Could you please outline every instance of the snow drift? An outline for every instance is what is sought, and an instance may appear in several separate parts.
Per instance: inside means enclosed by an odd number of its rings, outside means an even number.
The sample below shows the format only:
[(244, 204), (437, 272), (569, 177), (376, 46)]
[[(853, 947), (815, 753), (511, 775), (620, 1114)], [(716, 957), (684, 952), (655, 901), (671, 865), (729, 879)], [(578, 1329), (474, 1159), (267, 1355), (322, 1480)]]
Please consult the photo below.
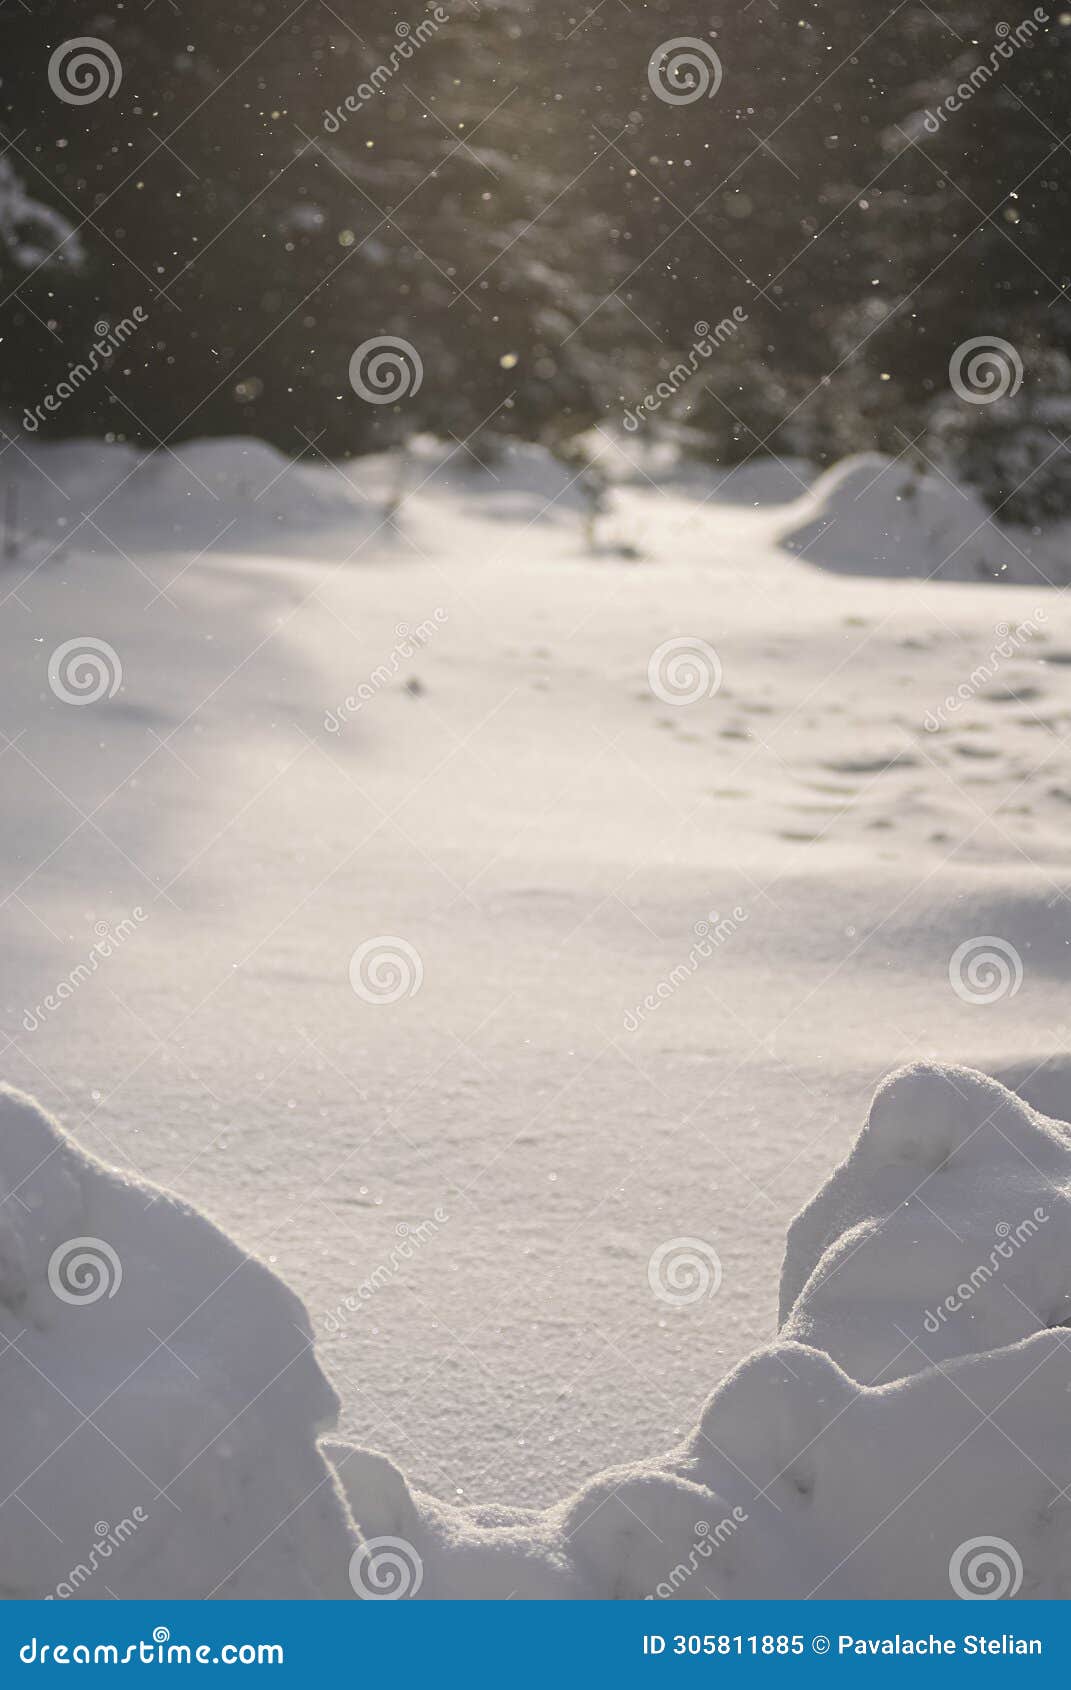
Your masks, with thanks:
[(304, 1309), (276, 1279), (192, 1210), (89, 1159), (26, 1097), (0, 1094), (0, 1368), (7, 1414), (0, 1469), (10, 1526), (0, 1542), (0, 1576), (6, 1596), (557, 1598), (561, 1599), (1065, 1597), (1071, 1592), (1071, 1530), (1063, 1493), (1071, 1485), (1069, 1285), (1065, 1264), (1071, 1247), (1071, 1129), (1038, 1113), (997, 1082), (968, 1070), (926, 1064), (899, 1071), (880, 1087), (854, 1151), (792, 1225), (784, 1266), (780, 1339), (738, 1367), (714, 1392), (693, 1435), (661, 1460), (608, 1471), (553, 1509), (455, 1508), (413, 1491), (387, 1458), (316, 1436), (333, 1425), (337, 1404), (317, 1365)]
[(375, 1544), (402, 1535), (421, 1559), (421, 1595), (617, 1598), (1065, 1598), (1071, 1590), (1071, 1535), (1063, 1493), (1071, 1481), (1067, 1261), (1071, 1239), (1071, 1129), (1038, 1114), (998, 1083), (970, 1070), (926, 1065), (900, 1071), (881, 1086), (854, 1152), (791, 1228), (783, 1276), (781, 1340), (741, 1364), (711, 1397), (694, 1434), (662, 1461), (606, 1472), (569, 1502), (541, 1514), (488, 1508), (462, 1513), (409, 1493), (400, 1475), (381, 1459), (348, 1451), (344, 1480), (355, 1515)]
[(356, 1541), (347, 1511), (316, 1443), (318, 1429), (332, 1424), (338, 1405), (317, 1364), (304, 1307), (280, 1282), (197, 1213), (164, 1194), (105, 1168), (82, 1153), (29, 1098), (0, 1091), (0, 1378), (6, 1431), (0, 1443), (0, 1493), (5, 1519), (0, 1538), (0, 1586), (7, 1598), (348, 1597), (347, 1563)]
[(891, 577), (911, 576), (951, 581), (1006, 581), (1048, 584), (1065, 579), (1064, 567), (1058, 555), (1031, 562), (1037, 543), (1025, 529), (1014, 539), (994, 521), (988, 506), (973, 490), (958, 485), (942, 474), (874, 451), (847, 457), (824, 473), (794, 508), (780, 535), (783, 548), (817, 565), (836, 572)]

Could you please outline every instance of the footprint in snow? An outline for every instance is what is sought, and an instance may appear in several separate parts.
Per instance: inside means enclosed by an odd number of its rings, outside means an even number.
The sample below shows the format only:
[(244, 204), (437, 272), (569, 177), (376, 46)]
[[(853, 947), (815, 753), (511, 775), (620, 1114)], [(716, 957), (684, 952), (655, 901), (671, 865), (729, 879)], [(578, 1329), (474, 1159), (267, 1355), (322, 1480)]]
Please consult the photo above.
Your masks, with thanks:
[(843, 797), (851, 797), (857, 789), (849, 784), (808, 780), (801, 782), (807, 789), (820, 794)]
[(1042, 689), (1030, 683), (1024, 682), (1017, 686), (1010, 684), (990, 688), (980, 695), (984, 702), (1001, 704), (1008, 703), (1024, 703), (1034, 701), (1042, 696)]
[(983, 759), (987, 760), (997, 758), (1000, 754), (996, 748), (987, 745), (966, 742), (957, 744), (954, 748), (956, 754), (960, 756), (975, 759)]
[(883, 755), (827, 760), (821, 765), (834, 773), (866, 775), (876, 774), (897, 768), (917, 767), (918, 759), (913, 754), (906, 752), (899, 752), (889, 756)]

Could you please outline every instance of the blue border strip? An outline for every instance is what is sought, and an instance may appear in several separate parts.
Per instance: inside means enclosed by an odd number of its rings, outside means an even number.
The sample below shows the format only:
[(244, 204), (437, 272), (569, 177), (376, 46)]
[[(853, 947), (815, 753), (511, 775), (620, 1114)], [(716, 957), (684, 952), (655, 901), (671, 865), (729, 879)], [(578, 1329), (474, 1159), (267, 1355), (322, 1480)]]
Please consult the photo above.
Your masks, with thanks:
[[(911, 1678), (940, 1684), (1005, 1680), (1066, 1686), (1071, 1648), (1066, 1604), (1059, 1602), (931, 1602), (455, 1603), (407, 1602), (298, 1603), (286, 1602), (150, 1603), (86, 1602), (0, 1602), (0, 1652), (4, 1684), (127, 1673), (228, 1682), (230, 1674), (263, 1676), (280, 1686), (337, 1673), (342, 1684), (385, 1690), (418, 1672), (435, 1683), (460, 1679), (468, 1688), (490, 1682), (535, 1689), (606, 1681), (614, 1690), (633, 1685), (664, 1686), (721, 1676), (737, 1684), (815, 1685), (864, 1677), (871, 1684)], [(857, 1650), (845, 1638), (876, 1646)]]

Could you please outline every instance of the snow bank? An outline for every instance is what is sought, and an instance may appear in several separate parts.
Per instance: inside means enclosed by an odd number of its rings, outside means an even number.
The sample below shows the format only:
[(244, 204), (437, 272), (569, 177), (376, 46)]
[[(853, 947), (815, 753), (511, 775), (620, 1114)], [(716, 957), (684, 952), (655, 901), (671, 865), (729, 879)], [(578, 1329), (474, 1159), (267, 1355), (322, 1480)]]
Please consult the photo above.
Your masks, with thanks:
[(13, 421), (4, 432), (20, 439), (20, 452), (11, 454), (17, 552), (23, 564), (51, 557), (62, 542), (78, 538), (83, 545), (166, 552), (210, 545), (216, 550), (293, 548), (299, 536), (305, 552), (318, 533), (352, 535), (351, 546), (382, 522), (387, 478), (381, 460), (361, 460), (360, 465), (329, 465), (313, 454), (303, 459), (291, 458), (252, 437), (188, 441), (162, 451), (143, 452), (127, 444), (82, 440), (53, 442), (24, 434)]
[(368, 1566), (402, 1540), (420, 1573), (419, 1595), (427, 1600), (464, 1597), (608, 1599), (938, 1599), (981, 1581), (970, 1546), (988, 1542), (1006, 1584), (1002, 1594), (1058, 1600), (1071, 1591), (1071, 1535), (1057, 1495), (1071, 1480), (1071, 1452), (1065, 1431), (1071, 1362), (1062, 1334), (1043, 1332), (1019, 1344), (886, 1384), (861, 1386), (813, 1347), (780, 1343), (741, 1364), (712, 1397), (693, 1436), (658, 1464), (625, 1467), (603, 1474), (569, 1503), (541, 1514), (486, 1508), (463, 1513), (407, 1492), (397, 1473), (387, 1483), (366, 1455), (344, 1452), (343, 1480), (368, 1536)]
[[(372, 539), (386, 547), (414, 522), (413, 496), (431, 485), (470, 521), (477, 494), (481, 520), (493, 530), (486, 542), (493, 552), (503, 528), (556, 529), (581, 540), (594, 519), (613, 518), (627, 544), (636, 518), (636, 503), (620, 506), (620, 493), (672, 488), (690, 502), (757, 506), (786, 504), (806, 486), (813, 472), (800, 461), (763, 459), (731, 469), (701, 464), (668, 446), (622, 445), (604, 430), (594, 431), (575, 442), (571, 458), (506, 436), (480, 439), (475, 456), (455, 443), (417, 435), (401, 450), (330, 463), (311, 448), (292, 457), (253, 437), (190, 440), (147, 452), (120, 440), (53, 440), (28, 431), (18, 417), (0, 418), (0, 437), (17, 441), (19, 451), (8, 454), (12, 556), (30, 569), (75, 547), (78, 551), (162, 555), (190, 552), (359, 557)], [(656, 522), (649, 536), (653, 546), (665, 542)]]
[(967, 1069), (920, 1066), (893, 1075), (876, 1093), (867, 1122), (851, 1154), (790, 1228), (781, 1288), (782, 1333), (822, 1350), (855, 1378), (895, 1377), (958, 1357), (1007, 1346), (1071, 1319), (1071, 1129), (1038, 1113), (996, 1081)]
[(1065, 1599), (1071, 1590), (1071, 1528), (1059, 1494), (1071, 1479), (1071, 1443), (1066, 1437), (1071, 1361), (1066, 1328), (1071, 1129), (1038, 1115), (996, 1082), (966, 1069), (925, 1066), (904, 1070), (882, 1085), (855, 1150), (791, 1229), (784, 1271), (782, 1340), (746, 1361), (713, 1393), (694, 1435), (662, 1461), (607, 1472), (562, 1506), (540, 1514), (505, 1509), (455, 1510), (409, 1492), (400, 1474), (381, 1458), (332, 1445), (356, 1517), (368, 1535), (366, 1576), (372, 1578), (378, 1546), (404, 1539), (421, 1570), (417, 1595), (434, 1598), (474, 1595), (616, 1599), (824, 1597), (922, 1599), (954, 1595)]
[(0, 1583), (7, 1598), (349, 1597), (347, 1568), (356, 1540), (343, 1500), (314, 1440), (334, 1422), (338, 1403), (317, 1366), (305, 1310), (284, 1286), (201, 1216), (166, 1195), (112, 1172), (83, 1154), (30, 1099), (6, 1089), (0, 1092), (0, 1385), (5, 1409), (0, 1454)]
[[(5, 1092), (0, 1109), (0, 1296), (8, 1435), (0, 1459), (8, 1508), (25, 1514), (0, 1555), (8, 1595), (107, 1594), (93, 1580), (126, 1596), (328, 1596), (531, 1599), (1067, 1597), (1071, 1592), (1071, 1514), (1057, 1505), (1071, 1480), (1068, 1246), (1071, 1242), (1071, 1128), (1040, 1115), (997, 1082), (969, 1070), (932, 1065), (907, 1068), (883, 1083), (853, 1152), (792, 1226), (784, 1266), (780, 1339), (741, 1364), (713, 1393), (692, 1436), (662, 1459), (605, 1472), (564, 1503), (542, 1512), (504, 1507), (455, 1508), (413, 1491), (387, 1458), (338, 1442), (325, 1444), (361, 1538), (313, 1440), (337, 1407), (316, 1365), (304, 1311), (273, 1277), (187, 1208), (89, 1162), (29, 1100)], [(101, 1570), (72, 1589), (70, 1568), (122, 1520), (137, 1523)]]
[[(990, 517), (989, 509), (974, 492), (907, 462), (870, 452), (849, 457), (828, 470), (795, 506), (780, 535), (782, 547), (824, 568), (844, 573), (964, 581), (1045, 581), (1030, 565), (1031, 539), (1024, 531), (1012, 541)], [(1043, 564), (1046, 575), (1053, 575), (1048, 559)]]

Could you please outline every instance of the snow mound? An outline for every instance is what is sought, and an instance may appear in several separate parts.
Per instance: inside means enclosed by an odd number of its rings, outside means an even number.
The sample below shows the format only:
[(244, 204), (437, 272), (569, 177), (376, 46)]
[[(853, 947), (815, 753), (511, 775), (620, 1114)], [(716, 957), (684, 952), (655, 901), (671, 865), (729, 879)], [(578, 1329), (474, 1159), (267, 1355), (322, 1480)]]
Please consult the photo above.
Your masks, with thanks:
[[(1066, 1597), (1071, 1593), (1071, 1513), (1057, 1505), (1071, 1482), (1071, 1339), (1066, 1271), (1071, 1215), (1071, 1128), (1042, 1116), (996, 1081), (967, 1069), (918, 1064), (883, 1083), (852, 1153), (791, 1227), (783, 1275), (781, 1337), (739, 1365), (711, 1396), (693, 1434), (663, 1458), (605, 1472), (565, 1502), (543, 1512), (502, 1506), (457, 1508), (412, 1490), (388, 1458), (339, 1442), (315, 1445), (337, 1406), (315, 1363), (305, 1312), (263, 1266), (246, 1258), (195, 1212), (91, 1162), (26, 1098), (0, 1093), (0, 1359), (10, 1428), (0, 1459), (8, 1506), (27, 1516), (0, 1554), (7, 1595), (252, 1596), (586, 1599)], [(84, 1579), (71, 1571), (117, 1537), (119, 1516), (128, 1530)]]
[(7, 1598), (209, 1597), (315, 1598), (352, 1596), (346, 1572), (356, 1541), (348, 1513), (315, 1439), (336, 1420), (337, 1403), (316, 1362), (307, 1316), (299, 1301), (259, 1262), (246, 1256), (202, 1216), (160, 1192), (111, 1171), (82, 1153), (30, 1099), (4, 1088), (0, 1093), (0, 1387), (5, 1407), (5, 1434), (0, 1446), (0, 1493), (8, 1525), (0, 1537), (0, 1583)]
[(972, 491), (956, 485), (943, 476), (877, 453), (862, 453), (843, 460), (823, 474), (794, 508), (779, 538), (784, 549), (826, 569), (843, 573), (895, 577), (920, 577), (951, 581), (1044, 580), (1029, 564), (1030, 538), (1023, 533), (1012, 543), (993, 520), (984, 502)]
[(368, 1569), (403, 1542), (420, 1584), (404, 1592), (425, 1599), (489, 1598), (634, 1600), (771, 1599), (929, 1599), (981, 1592), (986, 1572), (973, 1557), (987, 1543), (1006, 1596), (1064, 1600), (1071, 1589), (1071, 1525), (1055, 1501), (1071, 1477), (1071, 1448), (1066, 1435), (1071, 1359), (1063, 1334), (1041, 1333), (1022, 1343), (883, 1385), (866, 1386), (853, 1381), (821, 1351), (790, 1343), (778, 1344), (743, 1363), (712, 1396), (692, 1437), (657, 1464), (624, 1467), (602, 1475), (568, 1503), (542, 1513), (504, 1509), (457, 1510), (411, 1492), (386, 1460), (340, 1446), (330, 1448), (367, 1538)]
[(155, 483), (177, 495), (194, 496), (191, 480), (226, 506), (246, 507), (250, 503), (259, 504), (271, 517), (286, 517), (292, 524), (352, 513), (364, 503), (354, 484), (347, 481), (343, 467), (334, 476), (331, 467), (315, 456), (302, 462), (255, 438), (234, 437), (188, 441), (165, 454), (157, 453), (145, 464)]
[(856, 1379), (902, 1375), (961, 1356), (1006, 1346), (1071, 1319), (1071, 1128), (1045, 1117), (1000, 1084), (968, 1069), (921, 1065), (894, 1074), (878, 1089), (864, 1130), (848, 1158), (790, 1227), (781, 1290), (783, 1335), (821, 1348)]
[(1071, 1593), (1071, 1518), (1056, 1505), (1071, 1476), (1071, 1443), (1066, 1434), (1071, 1373), (1071, 1333), (1058, 1324), (1066, 1309), (1071, 1129), (1040, 1116), (994, 1080), (965, 1069), (919, 1065), (884, 1082), (852, 1155), (792, 1227), (785, 1266), (783, 1339), (740, 1365), (713, 1394), (692, 1437), (660, 1461), (609, 1471), (554, 1510), (454, 1509), (412, 1492), (385, 1458), (331, 1445), (374, 1569), (378, 1546), (404, 1543), (421, 1576), (408, 1592), (432, 1599), (474, 1595), (608, 1599), (1006, 1597), (1064, 1599)]
[(78, 538), (82, 545), (164, 552), (208, 545), (228, 550), (277, 549), (300, 537), (304, 548), (317, 533), (349, 535), (352, 547), (383, 520), (383, 503), (369, 490), (366, 465), (328, 464), (314, 455), (292, 458), (257, 439), (195, 440), (145, 453), (127, 444), (84, 440), (54, 442), (27, 436), (10, 456), (19, 555), (28, 560), (53, 557), (61, 541)]

